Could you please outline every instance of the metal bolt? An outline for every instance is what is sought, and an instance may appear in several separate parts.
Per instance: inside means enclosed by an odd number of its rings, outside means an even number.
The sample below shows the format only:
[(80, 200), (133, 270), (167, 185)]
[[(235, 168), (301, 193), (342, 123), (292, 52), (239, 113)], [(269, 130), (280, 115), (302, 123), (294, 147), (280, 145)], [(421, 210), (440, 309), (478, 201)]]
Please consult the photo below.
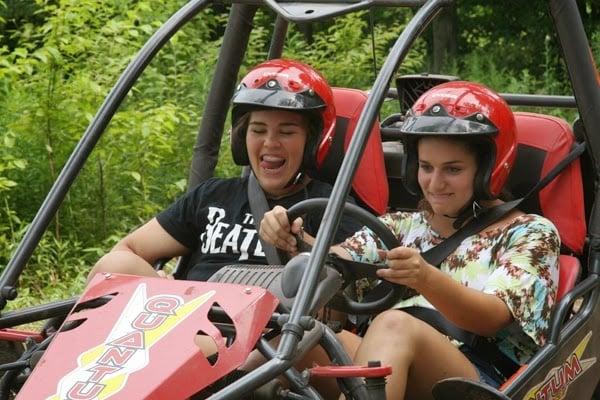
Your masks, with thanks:
[(440, 112), (441, 108), (440, 106), (436, 105), (434, 107), (433, 105), (432, 111), (433, 113), (437, 113)]
[(314, 96), (315, 93), (313, 89), (309, 89), (308, 92), (309, 96)]
[(247, 287), (244, 289), (244, 293), (247, 294), (252, 294), (252, 288)]
[(105, 279), (112, 279), (112, 274), (110, 273), (104, 273), (103, 275)]
[(274, 80), (271, 80), (267, 82), (267, 87), (272, 88), (276, 86), (277, 84), (278, 83)]
[(310, 379), (311, 375), (309, 370), (305, 370), (301, 372), (301, 379), (307, 384)]
[(481, 113), (477, 113), (476, 115), (476, 119), (479, 121), (483, 121), (484, 117)]

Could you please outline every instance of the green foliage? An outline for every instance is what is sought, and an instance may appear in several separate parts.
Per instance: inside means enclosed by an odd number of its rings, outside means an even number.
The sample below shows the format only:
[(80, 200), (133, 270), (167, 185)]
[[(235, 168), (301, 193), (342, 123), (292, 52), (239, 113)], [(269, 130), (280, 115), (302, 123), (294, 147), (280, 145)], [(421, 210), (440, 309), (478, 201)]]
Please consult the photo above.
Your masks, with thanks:
[[(39, 46), (39, 41), (35, 40), (32, 34), (36, 28), (43, 24), (46, 16), (43, 12), (38, 1), (34, 0), (5, 0), (0, 2), (0, 47), (6, 47), (12, 51), (17, 46), (19, 42), (27, 42), (27, 45), (34, 47)], [(25, 40), (26, 37), (31, 40)]]
[(16, 158), (8, 152), (14, 147), (15, 137), (11, 132), (7, 132), (2, 135), (2, 141), (0, 149), (0, 192), (7, 191), (18, 184), (14, 181), (9, 179), (5, 176), (7, 171), (13, 169), (25, 169), (27, 162), (26, 160)]
[[(15, 49), (0, 46), (0, 141), (8, 145), (0, 146), (0, 191), (2, 195), (0, 226), (0, 245), (10, 243), (2, 248), (0, 265), (5, 265), (19, 240), (25, 221), (31, 220), (66, 161), (110, 89), (144, 43), (185, 1), (60, 0), (36, 3), (47, 17), (41, 25), (25, 24), (12, 33)], [(149, 66), (131, 91), (72, 187), (43, 242), (38, 247), (21, 280), (21, 300), (27, 290), (37, 299), (44, 285), (51, 282), (57, 295), (75, 280), (81, 283), (68, 293), (80, 292), (84, 277), (97, 258), (114, 244), (114, 235), (120, 236), (157, 212), (184, 190), (189, 162), (204, 98), (218, 49), (218, 43), (211, 39), (214, 29), (222, 24), (223, 17), (208, 9), (200, 19), (177, 33)], [(5, 226), (5, 215), (14, 226)]]
[(545, 2), (484, 2), (471, 0), (458, 3), (458, 23), (460, 31), (459, 50), (460, 54), (466, 54), (475, 51), (515, 74), (524, 69), (528, 69), (536, 76), (541, 75), (546, 65), (542, 55), (546, 50), (550, 50), (554, 53), (552, 57), (558, 54), (558, 46), (548, 49), (546, 39), (554, 36), (554, 32)]
[(595, 62), (597, 66), (600, 65), (600, 29), (599, 29), (593, 33), (590, 45), (594, 56)]
[[(297, 58), (317, 67), (328, 79), (333, 86), (369, 89), (377, 75), (373, 68), (374, 59), (380, 66), (387, 56), (388, 51), (395, 41), (408, 21), (409, 15), (404, 9), (393, 10), (394, 17), (389, 25), (375, 24), (373, 33), (375, 38), (375, 49), (373, 49), (371, 37), (371, 29), (368, 12), (359, 12), (338, 18), (331, 24), (321, 27), (322, 32), (315, 32), (312, 43), (307, 44), (301, 31), (295, 26), (291, 29), (284, 55), (290, 58)], [(402, 68), (401, 73), (411, 73), (423, 70), (424, 44), (420, 41), (412, 50)]]
[[(16, 309), (44, 302), (59, 300), (79, 295), (85, 286), (85, 281), (90, 263), (94, 262), (99, 256), (91, 249), (86, 249), (75, 239), (59, 239), (48, 233), (40, 243), (34, 255), (28, 263), (26, 272), (20, 276), (18, 284), (19, 295), (16, 300), (9, 302), (9, 309)], [(15, 239), (19, 238), (24, 233), (23, 229), (16, 233)], [(0, 235), (0, 244), (3, 239)]]
[[(131, 226), (134, 221), (118, 217), (114, 212), (126, 205), (130, 210), (140, 209), (143, 215), (135, 218), (135, 223), (150, 216), (173, 196), (175, 183), (185, 178), (202, 100), (198, 93), (206, 93), (207, 76), (196, 77), (198, 71), (211, 68), (216, 54), (215, 46), (204, 42), (211, 32), (206, 25), (196, 24), (178, 33), (148, 68), (134, 88), (104, 136), (98, 149), (91, 157), (55, 223), (55, 232), (60, 235), (62, 225), (68, 226), (70, 234), (75, 234), (84, 240), (97, 239), (95, 230), (97, 226), (103, 235), (126, 224)], [(14, 204), (20, 204), (24, 198), (30, 199), (31, 208), (24, 210), (29, 216), (33, 214), (67, 158), (89, 123), (108, 91), (145, 41), (183, 2), (174, 0), (167, 6), (161, 1), (64, 1), (56, 5), (46, 4), (45, 9), (50, 15), (42, 29), (46, 34), (43, 46), (33, 54), (23, 51), (23, 57), (37, 61), (32, 67), (35, 72), (25, 83), (25, 90), (13, 90), (14, 97), (7, 99), (6, 109), (12, 111), (13, 118), (6, 124), (20, 137), (16, 147), (24, 153), (34, 155), (30, 169), (17, 178), (38, 183), (35, 187), (29, 187), (11, 197)], [(180, 175), (175, 180), (172, 174), (161, 173), (161, 168), (175, 166)], [(158, 198), (148, 202), (151, 193), (156, 193)], [(91, 210), (82, 215), (76, 209)], [(39, 134), (30, 134), (33, 126)], [(203, 54), (203, 58), (195, 60), (197, 54)]]
[[(381, 15), (376, 16), (373, 31), (375, 39), (375, 50), (373, 50), (371, 33), (370, 16), (368, 11), (362, 11), (339, 17), (328, 23), (313, 23), (309, 26), (301, 26), (290, 24), (282, 57), (301, 60), (317, 68), (328, 80), (334, 86), (368, 89), (373, 83), (376, 73), (373, 68), (374, 58), (379, 67), (384, 61), (390, 48), (394, 43), (410, 18), (411, 13), (404, 8), (389, 10), (385, 16)], [(240, 74), (244, 74), (251, 67), (267, 58), (274, 19), (272, 14), (259, 10), (255, 19), (256, 23), (250, 39), (251, 45), (245, 57), (245, 67)], [(402, 66), (401, 73), (411, 73), (422, 71), (425, 57), (425, 45), (423, 41), (418, 41), (409, 54), (406, 61)]]
[(7, 199), (8, 193), (17, 186), (17, 182), (8, 177), (8, 171), (16, 169), (25, 169), (27, 165), (26, 159), (16, 157), (10, 152), (14, 148), (15, 136), (11, 131), (0, 132), (0, 199), (2, 199), (2, 204), (0, 204), (0, 239), (0, 265), (4, 265), (8, 260), (9, 252), (14, 243), (16, 226), (20, 225), (21, 221), (15, 211), (9, 207)]

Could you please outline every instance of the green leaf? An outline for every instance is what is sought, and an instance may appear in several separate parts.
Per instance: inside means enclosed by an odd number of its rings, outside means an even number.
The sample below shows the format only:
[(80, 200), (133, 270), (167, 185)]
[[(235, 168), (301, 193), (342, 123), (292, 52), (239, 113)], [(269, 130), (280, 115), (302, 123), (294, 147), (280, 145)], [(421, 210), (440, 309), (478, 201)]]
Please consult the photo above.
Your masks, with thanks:
[(38, 50), (32, 55), (36, 58), (44, 63), (47, 63), (48, 61), (47, 53), (46, 52), (42, 50)]
[(15, 139), (14, 136), (10, 135), (6, 135), (3, 139), (4, 145), (7, 148), (11, 148), (13, 147), (15, 143)]
[(27, 161), (22, 159), (16, 159), (18, 160), (13, 160), (13, 164), (16, 168), (21, 169), (25, 169), (27, 165)]
[(59, 60), (61, 59), (61, 55), (60, 51), (56, 48), (52, 46), (46, 46), (45, 49), (55, 60)]
[(13, 54), (18, 57), (24, 58), (27, 57), (28, 53), (27, 49), (20, 47), (13, 49)]
[(17, 183), (13, 181), (6, 178), (0, 176), (0, 190), (5, 190), (16, 186), (17, 184)]
[(141, 175), (137, 172), (133, 171), (129, 171), (127, 172), (137, 183), (141, 182)]
[(187, 180), (185, 179), (181, 179), (176, 182), (175, 181), (175, 185), (181, 192), (185, 191), (187, 184)]

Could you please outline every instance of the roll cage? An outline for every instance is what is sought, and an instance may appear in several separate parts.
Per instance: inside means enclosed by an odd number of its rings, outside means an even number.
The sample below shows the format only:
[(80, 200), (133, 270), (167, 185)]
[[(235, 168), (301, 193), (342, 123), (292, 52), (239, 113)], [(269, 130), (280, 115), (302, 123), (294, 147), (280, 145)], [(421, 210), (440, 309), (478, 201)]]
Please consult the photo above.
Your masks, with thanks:
[[(288, 24), (318, 21), (373, 7), (418, 7), (416, 13), (393, 45), (372, 86), (341, 165), (312, 251), (306, 261), (307, 267), (281, 334), (277, 351), (266, 364), (214, 395), (215, 399), (234, 399), (287, 371), (299, 345), (301, 333), (308, 329), (306, 318), (317, 288), (335, 230), (341, 219), (344, 200), (351, 189), (351, 183), (385, 97), (403, 95), (390, 87), (395, 74), (416, 39), (443, 8), (455, 3), (451, 0), (369, 0), (341, 2), (254, 0), (233, 1), (196, 143), (189, 178), (190, 187), (212, 176), (215, 168), (229, 104), (249, 41), (253, 19), (258, 7), (268, 7), (278, 15), (267, 57), (274, 58), (281, 56)], [(575, 107), (580, 115), (575, 130), (586, 143), (586, 176), (585, 180), (587, 230), (584, 252), (578, 256), (583, 266), (583, 276), (557, 305), (552, 319), (549, 343), (518, 373), (496, 395), (512, 398), (549, 398), (553, 390), (564, 389), (564, 395), (570, 398), (591, 398), (600, 378), (600, 365), (596, 365), (596, 356), (600, 351), (600, 342), (598, 338), (600, 298), (600, 207), (597, 185), (600, 155), (600, 82), (575, 0), (548, 0), (549, 11), (560, 42), (574, 96), (561, 96), (518, 94), (501, 94), (512, 106)], [(0, 304), (2, 308), (17, 295), (17, 280), (76, 177), (126, 95), (152, 59), (178, 30), (212, 2), (208, 0), (191, 0), (176, 13), (152, 36), (125, 70), (105, 100), (74, 150), (36, 215), (23, 239), (0, 277)], [(12, 327), (28, 322), (63, 316), (75, 305), (74, 299), (1, 314), (0, 327), (8, 338)], [(446, 389), (449, 394), (454, 382), (449, 381), (446, 388), (441, 384), (436, 395), (442, 398)], [(593, 360), (587, 372), (576, 366), (584, 359)], [(331, 346), (336, 347), (335, 339), (327, 331), (324, 335)], [(302, 394), (308, 398), (320, 398), (311, 390)], [(578, 312), (573, 314), (573, 304), (578, 302)], [(563, 379), (552, 386), (554, 377)]]

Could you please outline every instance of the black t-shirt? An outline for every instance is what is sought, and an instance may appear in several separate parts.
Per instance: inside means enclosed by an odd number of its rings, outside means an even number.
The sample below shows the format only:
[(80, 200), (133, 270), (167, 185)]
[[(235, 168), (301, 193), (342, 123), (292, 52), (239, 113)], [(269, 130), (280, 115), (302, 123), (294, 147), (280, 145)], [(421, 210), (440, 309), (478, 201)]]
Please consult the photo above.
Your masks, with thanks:
[[(174, 238), (192, 251), (190, 267), (187, 271), (186, 279), (203, 281), (208, 279), (212, 274), (225, 265), (238, 264), (268, 264), (256, 230), (248, 199), (248, 177), (227, 179), (212, 178), (202, 183), (184, 195), (164, 211), (157, 215), (157, 219), (161, 226)], [(284, 198), (268, 201), (270, 209), (279, 204), (287, 209), (300, 201), (310, 198), (329, 197), (332, 187), (328, 184), (313, 180), (303, 190)], [(361, 228), (359, 223), (343, 218), (335, 238), (336, 244)], [(303, 219), (305, 231), (314, 236), (317, 232), (322, 218), (323, 210), (308, 215)]]

